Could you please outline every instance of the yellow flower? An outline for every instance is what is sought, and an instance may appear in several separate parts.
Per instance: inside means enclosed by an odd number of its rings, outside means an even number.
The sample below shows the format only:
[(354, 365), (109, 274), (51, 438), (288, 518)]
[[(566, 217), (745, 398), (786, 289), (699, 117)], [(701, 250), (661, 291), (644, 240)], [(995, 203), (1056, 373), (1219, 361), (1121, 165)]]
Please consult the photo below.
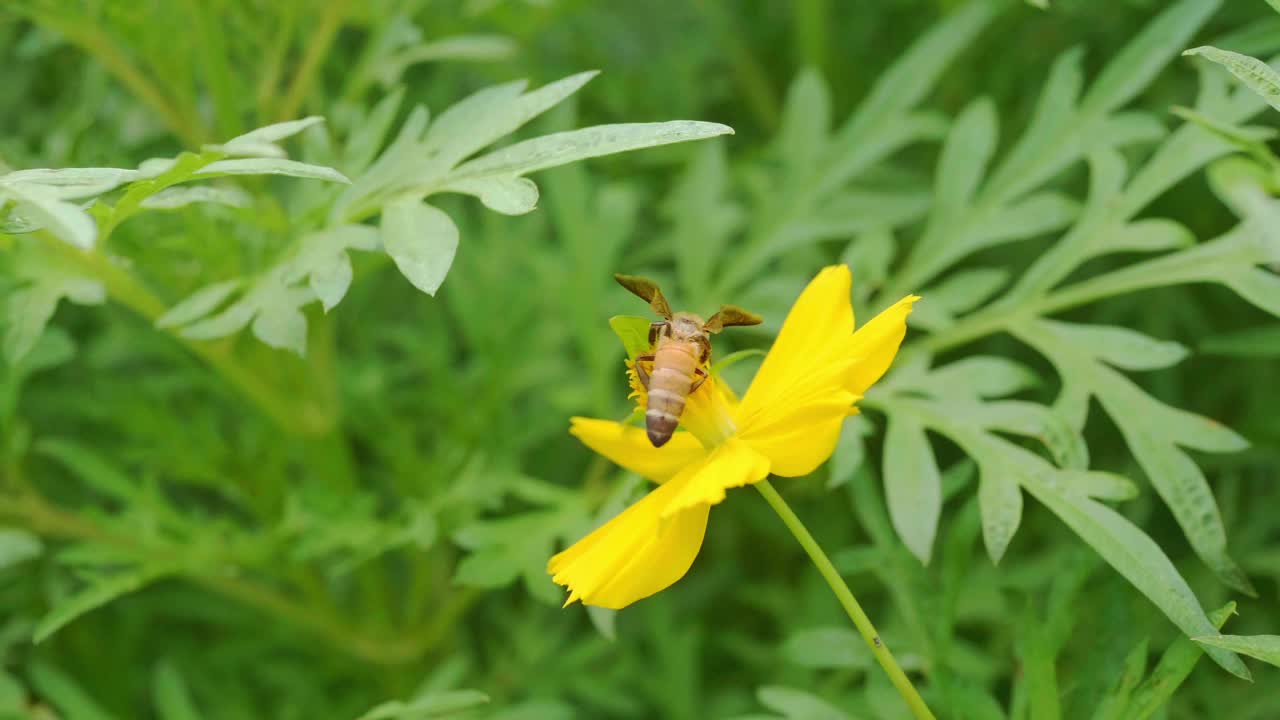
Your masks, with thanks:
[[(757, 483), (771, 473), (781, 476), (803, 476), (815, 470), (833, 454), (843, 420), (858, 411), (853, 404), (886, 372), (904, 337), (906, 318), (917, 296), (905, 297), (854, 332), (854, 318), (850, 302), (851, 274), (844, 265), (825, 268), (809, 283), (792, 308), (774, 344), (740, 404), (723, 384), (708, 380), (689, 399), (681, 419), (682, 427), (663, 448), (652, 447), (643, 428), (604, 420), (572, 417), (571, 433), (589, 447), (618, 464), (659, 484), (656, 490), (549, 561), (548, 572), (571, 592), (567, 601), (618, 609), (665, 589), (686, 574), (701, 546), (711, 506), (724, 500), (726, 489)], [(644, 390), (633, 381), (634, 394), (644, 403)]]

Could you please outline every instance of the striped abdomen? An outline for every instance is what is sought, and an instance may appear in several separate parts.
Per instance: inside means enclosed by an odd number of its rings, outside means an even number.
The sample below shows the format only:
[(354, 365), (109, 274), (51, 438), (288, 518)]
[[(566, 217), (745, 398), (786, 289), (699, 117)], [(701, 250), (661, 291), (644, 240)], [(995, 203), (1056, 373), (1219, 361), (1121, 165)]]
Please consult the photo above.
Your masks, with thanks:
[(678, 424), (693, 383), (699, 363), (698, 357), (699, 349), (693, 342), (666, 341), (661, 342), (656, 350), (648, 387), (648, 402), (645, 415), (647, 435), (654, 447), (660, 447), (669, 441)]

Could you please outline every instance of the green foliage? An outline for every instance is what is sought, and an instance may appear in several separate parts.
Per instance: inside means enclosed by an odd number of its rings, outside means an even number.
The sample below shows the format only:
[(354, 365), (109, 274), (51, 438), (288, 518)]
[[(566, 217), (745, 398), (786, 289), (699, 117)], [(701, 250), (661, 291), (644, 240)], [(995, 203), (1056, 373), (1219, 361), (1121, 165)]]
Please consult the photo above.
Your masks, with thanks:
[(0, 718), (215, 720), (221, 718), (901, 718), (902, 702), (775, 516), (750, 493), (732, 493), (714, 515), (700, 559), (677, 586), (620, 612), (566, 608), (545, 560), (647, 492), (646, 482), (592, 455), (565, 432), (570, 415), (621, 419), (633, 411), (622, 364), (646, 349), (649, 319), (611, 274), (656, 277), (676, 308), (705, 313), (729, 302), (763, 314), (765, 324), (716, 336), (713, 371), (742, 393), (801, 286), (824, 264), (850, 263), (860, 322), (907, 293), (921, 294), (899, 359), (844, 427), (834, 459), (812, 477), (779, 482), (939, 718), (1277, 717), (1276, 658), (1280, 449), (1273, 362), (1280, 353), (1280, 169), (1270, 104), (1280, 85), (1265, 59), (1280, 51), (1280, 21), (1262, 2), (1062, 2), (696, 3), (662, 0), (639, 9), (564, 2), (82, 2), (15, 0), (0, 10), (0, 210), (0, 282), (5, 355), (0, 377)]

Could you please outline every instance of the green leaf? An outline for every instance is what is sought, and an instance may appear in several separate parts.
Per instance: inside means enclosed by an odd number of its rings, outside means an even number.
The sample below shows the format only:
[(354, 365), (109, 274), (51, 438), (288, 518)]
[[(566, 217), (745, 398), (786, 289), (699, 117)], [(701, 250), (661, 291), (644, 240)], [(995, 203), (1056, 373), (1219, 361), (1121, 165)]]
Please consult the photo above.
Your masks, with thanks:
[(1098, 358), (1116, 367), (1129, 370), (1151, 370), (1164, 368), (1177, 364), (1188, 354), (1186, 348), (1178, 343), (1158, 340), (1126, 328), (1112, 326), (1054, 323), (1055, 329), (1065, 341), (1087, 349)]
[(1276, 666), (1280, 668), (1280, 635), (1253, 635), (1249, 636), (1229, 635), (1208, 635), (1191, 638), (1196, 642), (1210, 647), (1223, 649), (1247, 655)]
[(108, 712), (71, 677), (55, 667), (44, 662), (35, 662), (29, 670), (30, 682), (34, 694), (56, 708), (59, 717), (69, 720), (116, 720), (116, 716)]
[(648, 353), (652, 349), (648, 338), (650, 327), (653, 321), (647, 318), (635, 316), (614, 316), (609, 319), (609, 324), (622, 343), (630, 360), (634, 361), (637, 356)]
[(483, 178), (461, 179), (447, 183), (441, 190), (473, 195), (478, 198), (486, 207), (497, 212), (508, 215), (522, 215), (533, 211), (536, 207), (539, 197), (539, 190), (536, 184), (526, 178), (501, 176)]
[(62, 200), (81, 199), (101, 195), (123, 184), (139, 179), (142, 175), (138, 171), (118, 168), (61, 168), (59, 169), (33, 169), (21, 170), (0, 176), (0, 185), (19, 184), (36, 185)]
[(1149, 641), (1143, 638), (1127, 655), (1123, 667), (1123, 672), (1095, 710), (1092, 716), (1093, 720), (1124, 720), (1130, 717), (1127, 710), (1132, 694), (1145, 674)]
[(222, 146), (223, 150), (232, 154), (237, 154), (237, 149), (241, 147), (254, 147), (264, 144), (274, 144), (299, 133), (310, 127), (325, 123), (325, 118), (318, 116), (311, 116), (301, 119), (276, 123), (261, 127), (226, 141)]
[(984, 458), (980, 458), (979, 489), (978, 495), (980, 507), (984, 544), (992, 562), (998, 564), (1020, 525), (1023, 504), (1021, 488), (1012, 476), (1010, 469)]
[(4, 338), (4, 353), (11, 364), (18, 364), (35, 347), (61, 300), (66, 299), (78, 304), (87, 305), (102, 304), (106, 299), (106, 287), (98, 281), (73, 274), (52, 263), (45, 263), (43, 258), (27, 259), (22, 257), (17, 272), (19, 279), (28, 283), (11, 293), (6, 300), (6, 315), (7, 325)]
[(97, 235), (97, 226), (91, 216), (77, 205), (64, 201), (55, 189), (33, 184), (5, 182), (4, 177), (0, 177), (0, 200), (9, 199), (17, 203), (17, 210), (24, 216), (35, 222), (60, 240), (80, 249), (89, 249), (94, 246)]
[(798, 631), (789, 636), (782, 646), (782, 655), (790, 662), (802, 667), (821, 669), (862, 669), (870, 667), (872, 658), (860, 636), (851, 630), (839, 627), (820, 627)]
[[(1128, 717), (1134, 720), (1144, 720), (1164, 706), (1189, 675), (1203, 654), (1203, 649), (1189, 638), (1179, 637), (1167, 649), (1148, 678), (1133, 692), (1128, 707)], [(1232, 602), (1208, 615), (1214, 627), (1220, 628), (1235, 611), (1236, 603)]]
[(1280, 76), (1270, 66), (1258, 59), (1238, 53), (1209, 46), (1202, 46), (1184, 51), (1182, 55), (1203, 57), (1222, 66), (1275, 109), (1280, 110)]
[(383, 247), (406, 278), (421, 291), (434, 296), (444, 280), (453, 262), (459, 242), (459, 230), (447, 214), (431, 205), (414, 200), (403, 200), (384, 207), (381, 229)]
[(16, 719), (26, 717), (27, 705), (26, 691), (20, 683), (7, 673), (0, 671), (0, 717)]
[(988, 97), (972, 101), (958, 116), (943, 146), (936, 173), (935, 199), (941, 217), (949, 217), (970, 204), (983, 178), (997, 143), (997, 118), (994, 104)]
[(670, 121), (658, 123), (637, 123), (604, 125), (547, 135), (514, 144), (458, 166), (449, 176), (449, 181), (499, 176), (516, 176), (589, 158), (639, 149), (708, 138), (733, 133), (732, 128), (716, 123), (693, 121)]
[(89, 446), (69, 440), (56, 438), (43, 438), (36, 443), (35, 451), (40, 454), (52, 458), (57, 461), (88, 486), (109, 497), (127, 501), (138, 499), (141, 489), (136, 482)]
[(1112, 58), (1084, 99), (1083, 106), (1087, 111), (1101, 114), (1122, 106), (1146, 88), (1153, 78), (1216, 10), (1220, 3), (1216, 0), (1181, 0), (1168, 8), (1149, 24), (1118, 54)]
[(956, 395), (962, 397), (987, 398), (1008, 396), (1039, 384), (1039, 378), (1023, 364), (998, 356), (974, 356), (959, 360), (930, 372), (928, 377), (920, 387), (940, 396)]
[(203, 716), (199, 711), (191, 697), (186, 683), (178, 669), (168, 661), (158, 664), (153, 675), (153, 695), (154, 703), (159, 720), (201, 720)]
[(812, 67), (805, 67), (796, 75), (788, 89), (777, 139), (778, 152), (793, 174), (808, 172), (821, 158), (820, 153), (828, 141), (831, 119), (830, 91), (821, 73)]
[(518, 129), (531, 120), (575, 93), (597, 75), (599, 71), (588, 71), (569, 76), (527, 93), (523, 92), (526, 86), (524, 81), (503, 84), (482, 89), (445, 110), (425, 135), (422, 147), (423, 156), (432, 158), (432, 165), (425, 170), (434, 173), (446, 171), (460, 161)]
[[(1213, 628), (1188, 585), (1160, 548), (1149, 536), (1111, 509), (1080, 494), (1065, 491), (1058, 485), (1030, 474), (1023, 474), (1018, 482), (1050, 509), (1123, 576), (1154, 603), (1185, 633), (1191, 636), (1200, 636)], [(1251, 675), (1238, 657), (1229, 652), (1210, 653), (1216, 662), (1234, 675), (1248, 679)]]
[(251, 195), (241, 189), (233, 187), (220, 187), (197, 186), (193, 187), (174, 187), (168, 188), (148, 197), (142, 201), (141, 207), (153, 210), (166, 210), (183, 208), (193, 204), (201, 203), (216, 204), (236, 208), (245, 208), (252, 205), (253, 200)]
[(76, 619), (125, 595), (133, 593), (158, 580), (175, 572), (176, 568), (165, 564), (119, 571), (93, 581), (84, 589), (59, 602), (37, 623), (33, 631), (33, 642), (40, 643)]
[(184, 325), (206, 316), (226, 301), (243, 283), (238, 278), (212, 284), (200, 289), (169, 309), (155, 321), (157, 327), (166, 328)]
[(343, 174), (332, 168), (279, 158), (254, 157), (250, 158), (221, 160), (208, 164), (194, 173), (192, 177), (198, 179), (204, 179), (228, 176), (249, 175), (276, 175), (321, 180), (345, 184), (350, 184), (350, 180)]
[(40, 555), (44, 548), (38, 537), (23, 530), (12, 528), (0, 528), (0, 571), (25, 562)]
[(409, 701), (392, 701), (380, 704), (360, 716), (357, 720), (422, 720), (454, 716), (488, 703), (490, 697), (475, 690), (454, 690), (434, 693)]
[(852, 717), (833, 705), (815, 695), (801, 690), (780, 686), (764, 686), (757, 689), (757, 697), (760, 703), (769, 709), (779, 713), (788, 720), (852, 720)]
[(909, 417), (895, 415), (890, 418), (885, 440), (884, 459), (884, 480), (886, 500), (893, 526), (909, 550), (924, 564), (929, 564), (942, 506), (941, 475), (923, 427)]

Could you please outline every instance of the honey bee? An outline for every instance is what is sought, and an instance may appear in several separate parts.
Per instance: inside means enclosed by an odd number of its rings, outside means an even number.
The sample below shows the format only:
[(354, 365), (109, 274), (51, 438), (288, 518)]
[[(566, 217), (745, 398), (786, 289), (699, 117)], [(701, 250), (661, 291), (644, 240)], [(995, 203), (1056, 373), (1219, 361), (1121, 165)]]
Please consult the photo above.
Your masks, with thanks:
[[(658, 286), (648, 279), (615, 273), (615, 279), (627, 290), (649, 303), (651, 309), (664, 319), (652, 323), (649, 330), (650, 353), (635, 358), (635, 369), (640, 382), (647, 390), (648, 400), (645, 416), (647, 436), (654, 447), (661, 447), (669, 441), (678, 424), (688, 397), (706, 381), (711, 354), (710, 336), (729, 326), (746, 326), (760, 324), (762, 317), (732, 305), (724, 305), (706, 321), (697, 315), (685, 312), (673, 312)], [(651, 369), (646, 369), (644, 363), (651, 363)]]

